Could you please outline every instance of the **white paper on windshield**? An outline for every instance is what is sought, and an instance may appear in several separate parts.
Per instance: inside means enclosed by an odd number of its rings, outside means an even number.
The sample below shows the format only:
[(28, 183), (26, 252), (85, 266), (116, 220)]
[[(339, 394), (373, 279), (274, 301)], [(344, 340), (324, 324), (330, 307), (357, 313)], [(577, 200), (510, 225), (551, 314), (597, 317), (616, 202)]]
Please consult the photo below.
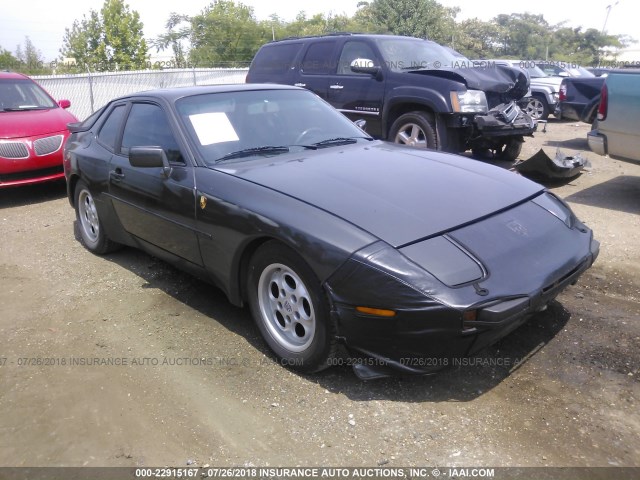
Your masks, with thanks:
[(228, 117), (225, 112), (209, 112), (207, 113), (195, 114), (188, 116), (191, 122), (198, 138), (201, 144), (205, 146), (223, 142), (234, 141), (238, 141), (239, 138)]

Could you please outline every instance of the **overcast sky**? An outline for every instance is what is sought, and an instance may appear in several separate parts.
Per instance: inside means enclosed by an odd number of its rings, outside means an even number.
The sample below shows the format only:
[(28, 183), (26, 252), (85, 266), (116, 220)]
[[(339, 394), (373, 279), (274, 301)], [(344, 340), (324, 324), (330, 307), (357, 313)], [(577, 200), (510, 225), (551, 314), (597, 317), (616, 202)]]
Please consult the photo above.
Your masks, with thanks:
[[(489, 20), (499, 14), (521, 13), (525, 11), (536, 14), (542, 14), (549, 23), (554, 24), (565, 21), (569, 26), (602, 29), (606, 18), (608, 5), (612, 5), (606, 27), (609, 34), (626, 34), (640, 40), (637, 0), (595, 0), (588, 3), (574, 0), (535, 0), (524, 2), (509, 0), (439, 0), (442, 5), (460, 7), (459, 20), (476, 17), (482, 20)], [(47, 61), (58, 57), (66, 26), (70, 27), (75, 19), (80, 19), (92, 9), (99, 10), (104, 0), (0, 0), (1, 7), (0, 20), (0, 46), (14, 53), (17, 45), (24, 42), (24, 37), (29, 36), (34, 45), (40, 50)], [(274, 13), (286, 20), (293, 20), (299, 11), (304, 11), (310, 16), (317, 13), (352, 14), (356, 11), (358, 0), (326, 0), (310, 2), (286, 0), (247, 0), (240, 2), (253, 7), (257, 20), (267, 19)], [(164, 24), (172, 11), (190, 15), (198, 14), (209, 2), (205, 0), (181, 0), (177, 2), (165, 2), (149, 0), (127, 0), (130, 8), (139, 12), (144, 25), (145, 36), (152, 39), (164, 31)]]

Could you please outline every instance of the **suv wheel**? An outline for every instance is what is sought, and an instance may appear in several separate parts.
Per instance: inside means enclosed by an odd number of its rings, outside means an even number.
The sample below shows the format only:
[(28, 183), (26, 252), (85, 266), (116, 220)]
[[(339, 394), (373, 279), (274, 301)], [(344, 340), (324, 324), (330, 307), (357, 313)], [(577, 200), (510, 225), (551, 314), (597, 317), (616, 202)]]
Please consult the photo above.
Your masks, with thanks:
[(540, 96), (534, 94), (530, 99), (524, 111), (535, 120), (546, 120), (549, 115), (549, 108), (547, 102)]
[(508, 161), (514, 161), (520, 155), (524, 141), (522, 137), (508, 138), (505, 142), (494, 148), (473, 148), (472, 152), (475, 157), (482, 159)]
[(437, 149), (437, 140), (435, 122), (432, 115), (426, 112), (414, 111), (400, 116), (393, 124), (390, 130), (389, 140), (412, 147)]

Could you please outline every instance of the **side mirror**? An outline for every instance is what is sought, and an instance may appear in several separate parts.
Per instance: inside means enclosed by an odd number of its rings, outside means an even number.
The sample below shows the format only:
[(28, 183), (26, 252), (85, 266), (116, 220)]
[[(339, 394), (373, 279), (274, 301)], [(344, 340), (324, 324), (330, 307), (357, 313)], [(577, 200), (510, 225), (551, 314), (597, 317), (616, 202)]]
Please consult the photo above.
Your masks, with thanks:
[(171, 172), (171, 167), (165, 152), (161, 147), (149, 147), (145, 146), (143, 147), (131, 147), (129, 150), (129, 162), (133, 167), (144, 168), (162, 168), (165, 176), (168, 177)]
[(70, 107), (71, 106), (71, 102), (68, 99), (58, 100), (58, 104), (61, 108), (66, 109)]
[(365, 132), (366, 132), (366, 123), (367, 123), (365, 119), (358, 119), (353, 122), (356, 126)]
[(376, 66), (373, 60), (364, 58), (356, 58), (351, 62), (350, 67), (351, 71), (355, 73), (359, 73), (368, 74), (373, 76), (379, 78), (382, 71), (380, 66)]
[(570, 74), (566, 72), (559, 72), (557, 75), (560, 77), (567, 78), (565, 77), (570, 77)]

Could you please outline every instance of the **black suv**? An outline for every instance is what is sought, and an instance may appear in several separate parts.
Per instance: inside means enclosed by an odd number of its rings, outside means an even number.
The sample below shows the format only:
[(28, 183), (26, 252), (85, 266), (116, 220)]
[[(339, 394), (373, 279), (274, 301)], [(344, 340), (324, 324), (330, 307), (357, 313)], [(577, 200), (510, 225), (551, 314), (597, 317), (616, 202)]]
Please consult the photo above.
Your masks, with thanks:
[(401, 36), (357, 34), (338, 34), (316, 37), (293, 38), (269, 43), (261, 47), (252, 62), (246, 79), (247, 83), (276, 83), (294, 85), (310, 89), (353, 120), (366, 120), (366, 131), (374, 137), (409, 145), (432, 148), (456, 153), (471, 149), (476, 154), (492, 153), (495, 158), (514, 160), (520, 152), (524, 136), (531, 135), (535, 129), (535, 122), (517, 106), (516, 101), (527, 94), (529, 80), (520, 69), (492, 64), (477, 66), (457, 52), (431, 41)]

